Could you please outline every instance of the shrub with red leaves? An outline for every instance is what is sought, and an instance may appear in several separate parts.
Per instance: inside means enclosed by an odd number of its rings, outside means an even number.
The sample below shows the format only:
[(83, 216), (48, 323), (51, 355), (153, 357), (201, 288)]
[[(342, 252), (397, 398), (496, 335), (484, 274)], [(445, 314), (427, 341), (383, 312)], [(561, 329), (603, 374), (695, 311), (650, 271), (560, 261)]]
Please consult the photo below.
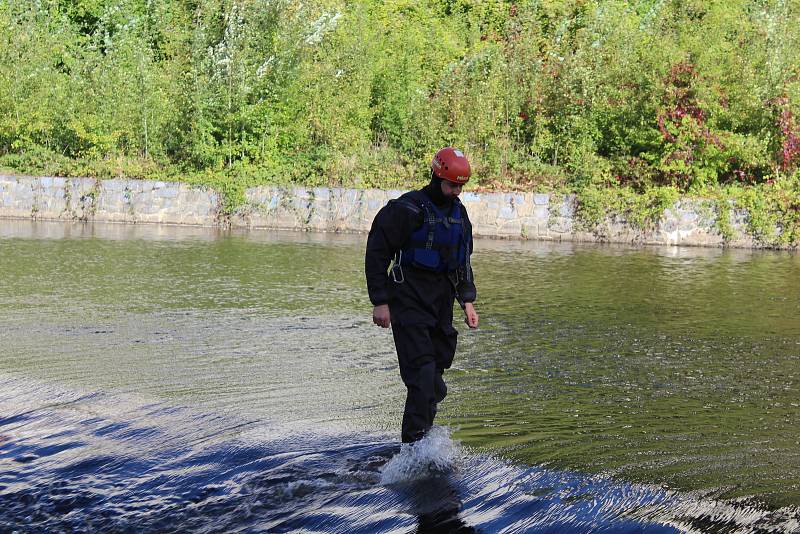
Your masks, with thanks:
[(777, 121), (777, 125), (782, 135), (782, 142), (779, 156), (781, 169), (789, 175), (800, 166), (800, 125), (789, 106), (788, 98), (783, 97), (777, 101), (780, 111)]
[(705, 116), (697, 101), (693, 86), (693, 82), (697, 77), (694, 65), (685, 60), (673, 66), (666, 80), (667, 91), (665, 97), (667, 107), (658, 117), (658, 125), (664, 139), (669, 142), (676, 142), (676, 137), (670, 130), (669, 125), (678, 129), (686, 116), (692, 119), (700, 125), (704, 122)]

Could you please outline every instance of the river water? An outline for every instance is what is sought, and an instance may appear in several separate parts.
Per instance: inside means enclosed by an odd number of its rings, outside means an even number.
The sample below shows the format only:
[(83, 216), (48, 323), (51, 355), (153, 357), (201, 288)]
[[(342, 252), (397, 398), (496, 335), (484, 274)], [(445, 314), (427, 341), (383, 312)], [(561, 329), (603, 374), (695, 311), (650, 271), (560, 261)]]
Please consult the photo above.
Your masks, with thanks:
[(791, 253), (679, 248), (635, 248), (478, 240), (473, 260), (479, 294), (480, 329), (470, 332), (462, 323), (456, 364), (446, 375), (450, 393), (440, 409), (435, 433), (416, 449), (400, 449), (398, 434), (404, 391), (398, 375), (390, 332), (373, 326), (362, 274), (365, 237), (234, 231), (153, 226), (0, 222), (0, 532), (800, 532), (800, 256)]

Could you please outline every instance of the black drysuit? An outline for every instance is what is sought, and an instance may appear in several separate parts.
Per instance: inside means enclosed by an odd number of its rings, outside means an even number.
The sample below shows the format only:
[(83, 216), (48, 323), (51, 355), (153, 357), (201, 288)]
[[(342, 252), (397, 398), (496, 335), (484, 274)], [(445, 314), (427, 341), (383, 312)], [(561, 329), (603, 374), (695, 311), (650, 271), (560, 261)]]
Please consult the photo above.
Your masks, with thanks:
[[(444, 399), (447, 389), (442, 377), (443, 371), (451, 366), (455, 352), (458, 333), (452, 324), (455, 287), (464, 302), (472, 302), (477, 298), (469, 260), (448, 278), (447, 274), (404, 265), (401, 272), (386, 273), (397, 251), (406, 248), (414, 231), (422, 226), (425, 212), (413, 199), (405, 202), (391, 201), (379, 211), (374, 220), (368, 238), (365, 259), (365, 269), (369, 296), (373, 305), (389, 304), (393, 336), (398, 356), (400, 373), (407, 390), (401, 437), (404, 443), (419, 440), (432, 425), (438, 403)], [(453, 203), (436, 194), (439, 183), (435, 180), (422, 190), (445, 214), (450, 212)], [(463, 205), (461, 211), (467, 239), (467, 259), (472, 251), (472, 228)]]

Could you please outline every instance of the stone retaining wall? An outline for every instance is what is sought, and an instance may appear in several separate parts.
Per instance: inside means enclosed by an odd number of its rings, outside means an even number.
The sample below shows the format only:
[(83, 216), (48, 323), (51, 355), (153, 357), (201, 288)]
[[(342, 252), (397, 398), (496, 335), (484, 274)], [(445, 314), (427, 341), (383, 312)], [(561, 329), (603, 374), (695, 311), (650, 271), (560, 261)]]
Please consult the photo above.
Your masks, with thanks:
[[(590, 231), (581, 227), (576, 217), (577, 202), (574, 196), (560, 197), (544, 193), (481, 193), (465, 192), (460, 196), (473, 224), (474, 235), (484, 237), (567, 241), (630, 243), (662, 245), (724, 246), (723, 237), (716, 227), (716, 210), (712, 201), (683, 199), (667, 210), (658, 225), (648, 232), (637, 229), (619, 217), (610, 219)], [(362, 190), (328, 188), (292, 189), (263, 186), (246, 191), (247, 204), (230, 221), (232, 226), (259, 229), (273, 228), (299, 230), (368, 232), (374, 214), (389, 200), (400, 196), (404, 191)], [(738, 247), (753, 247), (758, 246), (746, 232), (746, 214), (732, 209), (731, 220), (734, 237), (726, 245)]]
[(141, 222), (152, 223), (203, 225), (217, 225), (220, 202), (219, 196), (215, 191), (193, 188), (184, 184), (153, 181), (114, 179), (101, 181), (89, 178), (25, 177), (0, 175), (0, 217), (18, 217), (48, 220), (74, 220), (133, 223)]
[[(233, 227), (257, 229), (283, 229), (331, 232), (367, 232), (375, 214), (389, 200), (401, 195), (403, 191), (361, 190), (330, 188), (284, 188), (264, 186), (246, 190), (246, 204), (230, 217), (220, 216), (220, 195), (214, 191), (178, 183), (116, 179), (103, 181), (87, 178), (22, 177), (0, 175), (0, 217), (111, 222), (180, 224), (210, 226), (229, 225)], [(666, 211), (658, 225), (650, 231), (639, 230), (620, 218), (609, 219), (590, 231), (581, 227), (576, 217), (576, 198), (537, 193), (482, 193), (464, 192), (461, 197), (473, 223), (475, 236), (563, 241), (606, 242), (665, 245), (722, 246), (725, 242), (716, 227), (716, 211), (712, 202), (704, 200), (682, 200)], [(747, 213), (731, 209), (731, 222), (735, 237), (726, 245), (741, 247), (758, 246), (745, 231)]]

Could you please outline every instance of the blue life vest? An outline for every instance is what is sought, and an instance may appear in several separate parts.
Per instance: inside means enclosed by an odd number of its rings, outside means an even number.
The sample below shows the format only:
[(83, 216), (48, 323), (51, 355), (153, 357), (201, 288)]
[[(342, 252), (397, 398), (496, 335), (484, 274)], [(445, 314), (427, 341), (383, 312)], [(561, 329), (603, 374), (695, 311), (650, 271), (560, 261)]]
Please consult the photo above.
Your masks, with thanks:
[(449, 215), (444, 213), (421, 191), (414, 191), (407, 194), (423, 212), (423, 224), (413, 232), (408, 243), (395, 257), (395, 265), (404, 266), (408, 265), (437, 272), (452, 272), (465, 265), (468, 259), (466, 228), (463, 217), (461, 204), (458, 198), (454, 199)]

